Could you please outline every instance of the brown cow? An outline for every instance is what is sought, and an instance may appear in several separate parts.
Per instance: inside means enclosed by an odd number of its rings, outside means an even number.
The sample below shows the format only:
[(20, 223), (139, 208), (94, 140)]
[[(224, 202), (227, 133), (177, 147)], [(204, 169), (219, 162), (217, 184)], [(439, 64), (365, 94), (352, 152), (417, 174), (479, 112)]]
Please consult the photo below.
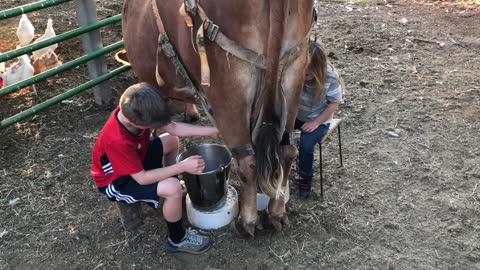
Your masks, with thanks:
[[(259, 220), (256, 208), (256, 197), (257, 187), (271, 197), (267, 212), (269, 220), (278, 229), (289, 222), (285, 210), (284, 194), (288, 186), (288, 177), (292, 162), (297, 154), (296, 147), (288, 142), (289, 135), (293, 130), (294, 121), (299, 101), (307, 58), (308, 40), (312, 22), (313, 0), (211, 0), (199, 1), (198, 6), (211, 21), (210, 25), (218, 26), (221, 35), (205, 37), (205, 45), (210, 71), (209, 85), (200, 85), (203, 78), (199, 53), (200, 48), (195, 43), (195, 34), (200, 27), (209, 28), (202, 21), (201, 12), (191, 14), (193, 29), (187, 27), (184, 18), (178, 14), (183, 0), (124, 0), (122, 30), (126, 49), (133, 69), (140, 80), (156, 85), (163, 95), (193, 101), (193, 96), (186, 91), (176, 91), (188, 86), (174, 64), (161, 52), (157, 52), (159, 33), (163, 27), (193, 83), (204, 94), (212, 111), (213, 118), (224, 139), (225, 143), (237, 160), (242, 184), (240, 195), (240, 213), (235, 223), (237, 230), (242, 228), (252, 236)], [(220, 39), (227, 40), (228, 46), (222, 46)], [(186, 0), (190, 5), (196, 0)]]

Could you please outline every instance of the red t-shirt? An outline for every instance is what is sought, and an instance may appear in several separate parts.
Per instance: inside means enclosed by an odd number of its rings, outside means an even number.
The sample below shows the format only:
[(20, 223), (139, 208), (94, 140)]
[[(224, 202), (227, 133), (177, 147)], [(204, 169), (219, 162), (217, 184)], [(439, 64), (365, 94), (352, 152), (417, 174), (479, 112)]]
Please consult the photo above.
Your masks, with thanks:
[(117, 115), (120, 109), (118, 106), (110, 116), (102, 130), (94, 146), (92, 154), (91, 174), (97, 187), (105, 187), (120, 177), (137, 173), (143, 170), (143, 163), (147, 150), (150, 134), (150, 129), (143, 130), (139, 135), (132, 134), (118, 119)]

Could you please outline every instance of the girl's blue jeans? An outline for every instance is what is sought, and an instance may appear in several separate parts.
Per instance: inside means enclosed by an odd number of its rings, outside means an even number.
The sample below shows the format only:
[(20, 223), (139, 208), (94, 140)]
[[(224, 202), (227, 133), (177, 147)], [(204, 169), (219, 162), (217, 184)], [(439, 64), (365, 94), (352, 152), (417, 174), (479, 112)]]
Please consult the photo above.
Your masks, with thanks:
[[(299, 149), (298, 168), (300, 178), (309, 178), (313, 177), (313, 168), (314, 152), (316, 144), (325, 136), (329, 129), (329, 124), (322, 124), (316, 129), (312, 132), (308, 133), (301, 131), (299, 145), (298, 144)], [(295, 129), (300, 129), (304, 122), (296, 118), (295, 123)]]

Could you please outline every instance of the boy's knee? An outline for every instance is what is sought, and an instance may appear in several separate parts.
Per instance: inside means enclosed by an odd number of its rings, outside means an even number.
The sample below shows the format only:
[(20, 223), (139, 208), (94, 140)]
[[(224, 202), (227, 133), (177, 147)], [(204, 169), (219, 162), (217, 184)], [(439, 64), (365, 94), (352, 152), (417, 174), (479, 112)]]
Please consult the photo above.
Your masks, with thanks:
[(174, 144), (177, 148), (180, 146), (180, 138), (177, 136), (173, 136), (172, 134), (172, 140)]
[(178, 150), (180, 146), (180, 138), (177, 136), (172, 135), (168, 134), (162, 134), (160, 137), (161, 140), (164, 148), (164, 154), (167, 154), (171, 152), (178, 151)]
[(158, 190), (157, 192), (160, 197), (181, 197), (182, 195), (182, 188), (179, 180), (175, 178), (170, 178), (163, 180), (161, 185), (159, 185)]
[(171, 153), (174, 153), (175, 155), (179, 152), (180, 148), (180, 143), (181, 145), (180, 138), (177, 136), (172, 136), (171, 141), (172, 144), (170, 150), (171, 148)]

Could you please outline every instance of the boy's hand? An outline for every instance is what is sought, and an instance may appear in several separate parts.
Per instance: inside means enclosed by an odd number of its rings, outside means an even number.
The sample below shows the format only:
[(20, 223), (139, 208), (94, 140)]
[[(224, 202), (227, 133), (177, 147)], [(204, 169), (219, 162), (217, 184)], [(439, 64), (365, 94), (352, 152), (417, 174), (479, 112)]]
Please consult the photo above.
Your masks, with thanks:
[(203, 171), (205, 167), (205, 162), (201, 155), (196, 155), (190, 157), (186, 159), (181, 162), (183, 165), (185, 173), (186, 172), (193, 174), (201, 174)]

